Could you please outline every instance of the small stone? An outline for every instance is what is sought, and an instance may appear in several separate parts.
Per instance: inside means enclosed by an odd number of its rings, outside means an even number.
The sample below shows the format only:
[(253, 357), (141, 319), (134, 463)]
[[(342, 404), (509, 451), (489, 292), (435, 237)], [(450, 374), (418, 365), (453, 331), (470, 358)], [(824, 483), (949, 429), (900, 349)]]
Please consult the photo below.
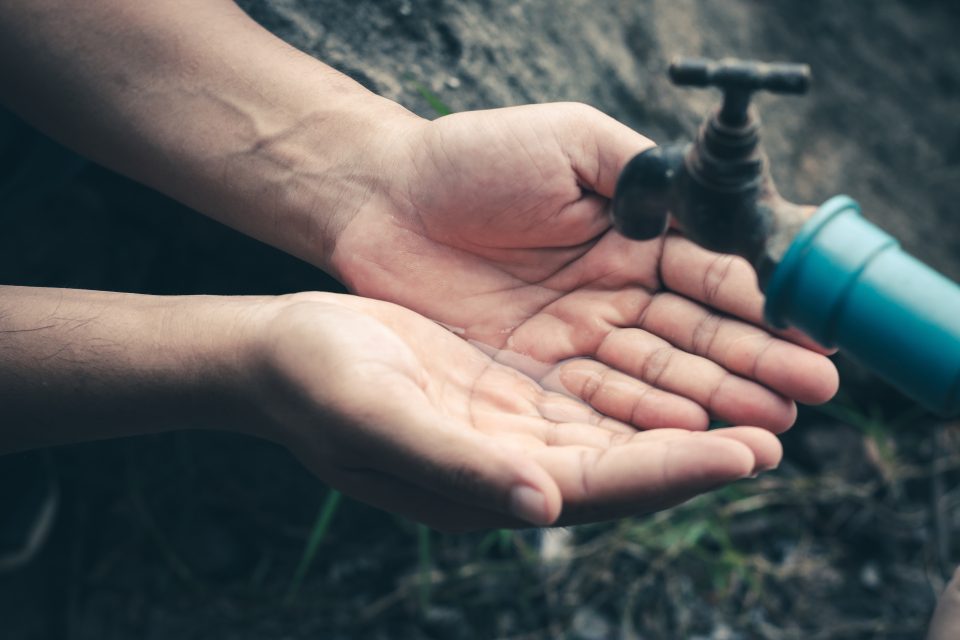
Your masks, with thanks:
[(572, 530), (562, 528), (543, 529), (540, 536), (539, 555), (542, 564), (551, 568), (566, 567), (572, 559), (575, 541)]
[(571, 626), (572, 636), (578, 640), (606, 640), (612, 636), (612, 629), (610, 623), (605, 619), (596, 611), (590, 608), (580, 608), (574, 615)]
[(859, 576), (862, 586), (873, 591), (879, 589), (882, 584), (882, 579), (879, 568), (875, 562), (870, 561), (863, 566)]
[(455, 608), (443, 606), (429, 606), (425, 612), (424, 619), (424, 623), (427, 628), (434, 632), (437, 636), (450, 639), (463, 637), (463, 630), (470, 628), (462, 611)]
[(731, 627), (724, 623), (719, 623), (714, 627), (711, 637), (710, 635), (711, 640), (740, 640), (741, 636), (735, 633)]

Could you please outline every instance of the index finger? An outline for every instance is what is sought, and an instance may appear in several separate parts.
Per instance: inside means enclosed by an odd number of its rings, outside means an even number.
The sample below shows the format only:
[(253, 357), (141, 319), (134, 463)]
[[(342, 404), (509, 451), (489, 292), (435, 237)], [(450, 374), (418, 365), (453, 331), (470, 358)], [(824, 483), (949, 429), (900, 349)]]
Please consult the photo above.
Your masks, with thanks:
[(773, 330), (766, 324), (763, 313), (764, 297), (759, 288), (756, 274), (752, 266), (742, 257), (712, 252), (677, 234), (671, 233), (665, 240), (661, 264), (661, 281), (666, 288), (727, 314), (772, 331), (785, 338), (810, 350), (827, 355), (834, 353), (836, 349), (826, 348), (796, 329)]

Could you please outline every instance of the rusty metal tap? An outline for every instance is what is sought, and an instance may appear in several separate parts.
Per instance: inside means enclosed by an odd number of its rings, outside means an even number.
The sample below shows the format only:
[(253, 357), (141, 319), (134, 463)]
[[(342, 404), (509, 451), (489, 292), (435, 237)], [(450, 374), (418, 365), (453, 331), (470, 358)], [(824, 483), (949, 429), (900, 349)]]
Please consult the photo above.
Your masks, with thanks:
[(708, 249), (743, 256), (755, 267), (762, 288), (799, 229), (816, 208), (789, 203), (779, 195), (769, 172), (768, 161), (760, 143), (760, 120), (750, 102), (752, 95), (761, 90), (784, 94), (804, 94), (810, 84), (810, 70), (808, 65), (767, 63), (726, 59), (716, 61), (686, 58), (675, 60), (669, 67), (670, 78), (676, 86), (717, 87), (723, 91), (723, 103), (705, 118), (694, 143), (678, 143), (652, 148), (638, 155), (627, 164), (619, 178), (611, 210), (615, 227), (625, 236), (640, 240), (652, 239), (665, 231), (670, 213), (686, 236)]
[(671, 213), (685, 235), (708, 249), (743, 256), (755, 267), (765, 297), (764, 316), (774, 328), (797, 327), (824, 346), (836, 346), (925, 406), (945, 416), (960, 415), (960, 287), (904, 251), (896, 239), (861, 216), (859, 204), (847, 196), (835, 196), (818, 207), (797, 206), (782, 199), (774, 186), (759, 140), (759, 121), (749, 101), (756, 90), (798, 94), (806, 91), (811, 73), (806, 65), (770, 64), (732, 60), (711, 61), (686, 59), (673, 62), (669, 76), (678, 86), (717, 86), (724, 92), (723, 104), (706, 118), (694, 143), (656, 147), (636, 156), (626, 165), (618, 181), (611, 209), (615, 225), (622, 234), (635, 239), (652, 239), (665, 231)]

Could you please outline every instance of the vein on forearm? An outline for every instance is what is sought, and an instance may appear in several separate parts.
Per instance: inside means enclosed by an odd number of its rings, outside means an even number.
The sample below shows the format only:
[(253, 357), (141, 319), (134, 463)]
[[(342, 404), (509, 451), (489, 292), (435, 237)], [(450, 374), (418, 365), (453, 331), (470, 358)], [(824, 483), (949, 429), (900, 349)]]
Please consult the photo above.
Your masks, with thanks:
[(384, 122), (407, 112), (290, 46), (260, 27), (229, 0), (134, 2), (123, 0), (14, 0), (0, 4), (0, 98), (31, 123), (92, 159), (157, 189), (223, 223), (325, 268), (339, 220), (364, 205), (377, 171), (365, 149)]

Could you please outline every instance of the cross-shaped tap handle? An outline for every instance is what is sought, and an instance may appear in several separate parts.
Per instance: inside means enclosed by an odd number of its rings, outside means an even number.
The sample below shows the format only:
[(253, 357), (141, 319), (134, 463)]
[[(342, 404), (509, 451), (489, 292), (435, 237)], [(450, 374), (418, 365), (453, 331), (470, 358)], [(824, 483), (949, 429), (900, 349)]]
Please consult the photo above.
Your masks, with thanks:
[(747, 113), (752, 93), (759, 90), (785, 94), (804, 94), (809, 87), (811, 75), (810, 67), (806, 64), (768, 63), (727, 58), (719, 60), (692, 58), (677, 58), (670, 64), (669, 75), (675, 85), (700, 87), (715, 86), (724, 91), (724, 99), (720, 114), (721, 123), (730, 126), (742, 126), (747, 120)]

